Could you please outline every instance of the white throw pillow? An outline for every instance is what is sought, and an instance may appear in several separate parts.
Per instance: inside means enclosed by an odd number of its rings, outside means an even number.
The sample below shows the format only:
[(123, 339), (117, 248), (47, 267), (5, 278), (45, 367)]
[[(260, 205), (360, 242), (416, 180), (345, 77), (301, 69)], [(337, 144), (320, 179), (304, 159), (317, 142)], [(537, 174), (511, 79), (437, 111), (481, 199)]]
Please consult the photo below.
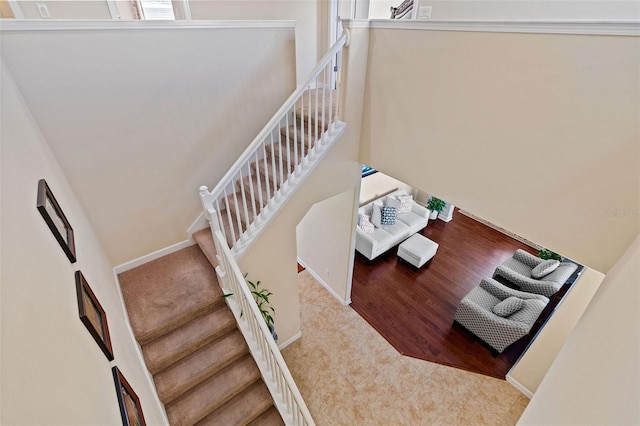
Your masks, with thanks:
[(362, 215), (360, 222), (360, 227), (364, 233), (371, 234), (374, 232), (374, 226), (370, 221), (370, 219), (368, 215)]
[(396, 197), (392, 196), (386, 196), (385, 199), (384, 206), (393, 207), (397, 209), (398, 210), (400, 206), (400, 202)]
[(493, 313), (501, 317), (505, 317), (509, 316), (518, 311), (524, 306), (525, 302), (523, 299), (518, 298), (513, 296), (507, 298), (495, 305), (492, 309)]
[(371, 219), (371, 223), (376, 227), (380, 227), (381, 225), (381, 219), (382, 217), (381, 212), (381, 208), (377, 204), (373, 204)]
[(538, 265), (532, 269), (531, 274), (532, 277), (538, 279), (542, 278), (547, 275), (554, 271), (560, 264), (559, 260), (549, 259), (542, 262)]
[(398, 213), (407, 213), (412, 211), (412, 205), (413, 199), (411, 195), (401, 195), (397, 197), (397, 198), (399, 202)]

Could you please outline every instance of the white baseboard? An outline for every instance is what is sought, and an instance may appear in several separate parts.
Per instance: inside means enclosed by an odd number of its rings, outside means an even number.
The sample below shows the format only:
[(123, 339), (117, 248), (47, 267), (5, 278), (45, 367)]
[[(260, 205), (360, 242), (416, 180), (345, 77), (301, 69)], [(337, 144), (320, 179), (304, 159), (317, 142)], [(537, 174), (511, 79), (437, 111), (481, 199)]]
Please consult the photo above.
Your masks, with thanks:
[(351, 304), (351, 299), (345, 300), (339, 295), (316, 273), (310, 268), (298, 257), (297, 260), (313, 277), (315, 279), (335, 298), (344, 306), (347, 306)]
[(533, 393), (531, 392), (525, 387), (514, 379), (508, 374), (506, 376), (506, 381), (516, 388), (519, 391), (530, 399), (533, 398)]
[(194, 221), (190, 227), (188, 228), (187, 232), (190, 237), (196, 232), (202, 229), (209, 227), (209, 224), (204, 214), (204, 212), (202, 212)]
[(301, 331), (300, 331), (287, 340), (279, 344), (278, 347), (281, 351), (289, 345), (301, 338)]
[(116, 275), (127, 271), (164, 256), (188, 247), (194, 245), (195, 241), (193, 239), (189, 239), (148, 254), (124, 263), (114, 267), (114, 271)]

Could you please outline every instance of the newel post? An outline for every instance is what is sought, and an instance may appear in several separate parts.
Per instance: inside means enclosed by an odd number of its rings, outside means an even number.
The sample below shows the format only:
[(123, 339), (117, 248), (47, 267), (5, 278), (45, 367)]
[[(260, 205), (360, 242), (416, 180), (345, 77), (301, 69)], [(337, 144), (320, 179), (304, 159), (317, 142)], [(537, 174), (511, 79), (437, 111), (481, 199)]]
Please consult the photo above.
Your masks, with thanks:
[(224, 264), (221, 255), (222, 251), (216, 233), (221, 230), (219, 219), (214, 206), (215, 197), (208, 190), (207, 186), (204, 185), (199, 188), (199, 192), (205, 216), (209, 223), (216, 251), (216, 257), (218, 261), (218, 266), (216, 270), (221, 279), (226, 275)]

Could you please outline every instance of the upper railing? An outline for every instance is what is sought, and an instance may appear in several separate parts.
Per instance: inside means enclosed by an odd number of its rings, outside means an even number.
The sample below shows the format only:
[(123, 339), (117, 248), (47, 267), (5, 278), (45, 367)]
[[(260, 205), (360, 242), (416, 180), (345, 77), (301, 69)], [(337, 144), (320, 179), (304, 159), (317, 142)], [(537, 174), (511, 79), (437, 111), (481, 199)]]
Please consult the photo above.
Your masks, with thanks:
[(347, 41), (347, 34), (343, 34), (308, 76), (305, 83), (298, 87), (228, 171), (212, 191), (201, 190), (203, 203), (211, 203), (224, 238), (235, 254), (239, 254), (252, 239), (260, 224), (277, 205), (282, 195), (287, 192), (301, 174), (304, 167), (336, 129), (340, 107), (339, 98), (339, 77), (342, 58), (342, 49)]

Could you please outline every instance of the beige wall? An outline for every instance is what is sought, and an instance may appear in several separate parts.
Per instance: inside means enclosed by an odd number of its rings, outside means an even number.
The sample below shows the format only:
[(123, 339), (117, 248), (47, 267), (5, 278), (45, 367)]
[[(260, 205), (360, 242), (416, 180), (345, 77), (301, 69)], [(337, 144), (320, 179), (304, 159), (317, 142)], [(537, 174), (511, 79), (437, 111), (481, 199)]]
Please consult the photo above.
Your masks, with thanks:
[[(433, 6), (431, 20), (464, 19), (509, 20), (628, 20), (640, 18), (640, 3), (634, 0), (565, 0), (561, 1), (531, 0), (504, 1), (498, 0), (459, 0), (455, 1), (445, 0), (417, 0), (419, 6)], [(370, 0), (374, 2), (378, 0)]]
[[(323, 8), (326, 8), (326, 0), (195, 0), (190, 2), (190, 7), (192, 19), (223, 20), (296, 20), (296, 43), (297, 79), (299, 83), (303, 83), (304, 79), (310, 72), (325, 52), (321, 50), (324, 46), (320, 37), (323, 28), (327, 26), (326, 22), (323, 18)], [(278, 68), (270, 69), (266, 68), (264, 72), (275, 72)]]
[[(596, 36), (537, 34), (513, 34), (373, 29), (371, 34), (360, 160), (416, 187), (423, 188), (456, 205), (526, 238), (606, 273), (640, 230), (637, 213), (640, 208), (640, 112), (638, 98), (640, 91), (640, 38), (624, 36)], [(611, 210), (623, 213), (612, 218)]]
[[(112, 268), (85, 213), (5, 66), (1, 62), (1, 175), (1, 298), (1, 346), (0, 423), (15, 425), (76, 425), (121, 424), (111, 369), (112, 364), (118, 366), (141, 399), (144, 414), (148, 424), (164, 424), (164, 416), (132, 335), (128, 328)], [(79, 318), (73, 271), (80, 269), (107, 313), (115, 360), (110, 364)], [(74, 229), (78, 262), (71, 264), (36, 209), (37, 184), (42, 177), (46, 180)]]
[(134, 30), (120, 30), (3, 32), (2, 53), (36, 119), (89, 217), (112, 264), (117, 265), (187, 239), (186, 231), (201, 211), (197, 188), (203, 184), (214, 186), (295, 88), (294, 28), (257, 28), (139, 29), (143, 23), (129, 22)]
[(637, 313), (640, 299), (640, 236), (637, 236), (623, 256), (610, 270), (576, 328), (562, 349), (521, 418), (519, 424), (526, 425), (560, 424), (567, 425), (640, 425), (640, 411), (638, 404), (640, 397), (640, 378), (638, 366), (640, 361), (640, 317)]

